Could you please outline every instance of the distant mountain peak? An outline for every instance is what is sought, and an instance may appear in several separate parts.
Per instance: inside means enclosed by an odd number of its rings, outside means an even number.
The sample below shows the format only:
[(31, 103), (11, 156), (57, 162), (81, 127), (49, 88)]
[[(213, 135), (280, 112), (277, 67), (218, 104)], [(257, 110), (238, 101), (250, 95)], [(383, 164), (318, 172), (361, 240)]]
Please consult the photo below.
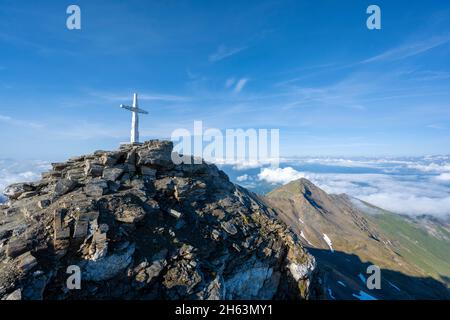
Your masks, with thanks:
[[(332, 292), (328, 298), (351, 299), (358, 296), (358, 292), (368, 291), (358, 278), (358, 274), (364, 274), (368, 264), (374, 264), (386, 269), (383, 290), (372, 294), (379, 299), (408, 299), (415, 298), (432, 299), (450, 297), (450, 293), (445, 284), (450, 275), (450, 233), (434, 224), (432, 219), (423, 218), (424, 224), (414, 223), (414, 219), (392, 213), (345, 194), (336, 195), (327, 193), (305, 178), (301, 178), (279, 187), (266, 195), (265, 199), (278, 213), (281, 219), (294, 231), (317, 260), (319, 268), (328, 280), (324, 284)], [(434, 265), (429, 266), (429, 259), (433, 259)], [(342, 287), (339, 282), (346, 284)], [(403, 289), (398, 291), (399, 285)]]

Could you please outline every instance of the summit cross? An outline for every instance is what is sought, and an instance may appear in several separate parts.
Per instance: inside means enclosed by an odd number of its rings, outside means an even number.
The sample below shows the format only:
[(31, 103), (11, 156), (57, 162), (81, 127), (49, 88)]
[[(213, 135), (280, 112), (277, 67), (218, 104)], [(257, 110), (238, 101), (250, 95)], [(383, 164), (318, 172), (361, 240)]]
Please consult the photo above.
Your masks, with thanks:
[(120, 107), (127, 110), (131, 111), (132, 113), (131, 129), (130, 142), (132, 144), (139, 143), (139, 119), (138, 114), (140, 113), (144, 114), (148, 114), (148, 112), (138, 107), (137, 94), (138, 93), (134, 93), (133, 98), (133, 103), (131, 107), (121, 104)]

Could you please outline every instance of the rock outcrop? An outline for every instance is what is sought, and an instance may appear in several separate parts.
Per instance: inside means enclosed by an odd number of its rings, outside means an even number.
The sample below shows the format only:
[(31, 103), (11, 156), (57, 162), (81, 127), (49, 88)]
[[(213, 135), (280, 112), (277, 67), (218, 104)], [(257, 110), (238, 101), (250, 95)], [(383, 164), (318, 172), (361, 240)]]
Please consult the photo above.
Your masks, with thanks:
[[(276, 217), (276, 213), (254, 194), (230, 182), (227, 176), (215, 166), (207, 163), (174, 165), (171, 160), (172, 142), (152, 140), (140, 145), (123, 145), (118, 151), (97, 151), (93, 154), (69, 159), (63, 163), (54, 163), (51, 170), (42, 175), (42, 180), (36, 182), (15, 184), (4, 190), (9, 202), (0, 207), (0, 299), (273, 299), (304, 299), (317, 297), (320, 293), (314, 258), (305, 251), (296, 236)], [(81, 289), (74, 289), (66, 284), (69, 278), (77, 274), (79, 269), (81, 277)]]

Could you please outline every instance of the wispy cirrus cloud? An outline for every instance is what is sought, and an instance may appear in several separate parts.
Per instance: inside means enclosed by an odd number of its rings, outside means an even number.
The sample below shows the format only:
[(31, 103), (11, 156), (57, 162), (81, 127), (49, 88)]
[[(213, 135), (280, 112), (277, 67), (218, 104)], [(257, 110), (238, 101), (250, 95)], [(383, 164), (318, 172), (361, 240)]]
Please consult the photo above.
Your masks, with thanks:
[(435, 123), (427, 125), (427, 128), (439, 130), (445, 129), (445, 126), (442, 125), (437, 123)]
[(244, 88), (248, 82), (250, 80), (247, 78), (241, 78), (236, 80), (233, 76), (232, 78), (228, 78), (225, 83), (225, 88), (233, 88), (233, 92), (236, 93), (240, 93)]
[[(156, 93), (149, 93), (143, 92), (145, 93), (138, 93), (138, 100), (151, 101), (178, 102), (184, 102), (192, 100), (193, 98), (179, 95), (164, 94)], [(96, 97), (107, 100), (112, 101), (126, 101), (132, 99), (132, 94), (130, 90), (130, 94), (118, 94), (106, 92), (90, 92), (90, 95)]]
[(403, 59), (415, 56), (421, 54), (438, 47), (446, 44), (450, 42), (450, 34), (440, 36), (436, 36), (429, 38), (417, 41), (412, 41), (391, 49), (367, 59), (362, 61), (361, 63), (365, 63), (387, 61), (394, 61)]
[(212, 62), (216, 62), (232, 56), (248, 48), (246, 46), (240, 47), (228, 47), (224, 45), (220, 45), (216, 51), (209, 56), (209, 61)]
[(40, 129), (44, 127), (44, 125), (40, 123), (29, 121), (17, 119), (9, 116), (0, 114), (0, 122), (6, 123), (10, 125), (35, 129)]
[(250, 80), (247, 78), (242, 78), (240, 79), (239, 79), (234, 88), (234, 92), (237, 93), (241, 92), (248, 82)]

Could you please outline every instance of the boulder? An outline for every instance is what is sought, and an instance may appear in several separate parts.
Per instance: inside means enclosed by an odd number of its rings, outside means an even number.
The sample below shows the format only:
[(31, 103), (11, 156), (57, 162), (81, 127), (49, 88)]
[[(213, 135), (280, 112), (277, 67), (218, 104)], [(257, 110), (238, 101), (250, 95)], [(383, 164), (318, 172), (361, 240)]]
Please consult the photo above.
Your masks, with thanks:
[(15, 237), (17, 238), (12, 238), (9, 242), (6, 251), (6, 253), (8, 256), (13, 258), (18, 256), (26, 251), (27, 251), (28, 245), (28, 241), (23, 237)]
[(10, 300), (12, 301), (17, 300), (22, 300), (22, 290), (19, 288), (3, 298), (1, 299), (4, 300)]
[(29, 252), (27, 252), (23, 254), (16, 258), (19, 270), (24, 273), (27, 273), (37, 265), (37, 261), (35, 257)]
[(38, 206), (40, 209), (44, 209), (48, 207), (51, 203), (52, 202), (48, 199), (43, 199), (38, 201)]
[(76, 181), (68, 179), (62, 178), (64, 179), (60, 179), (56, 184), (54, 188), (54, 194), (57, 196), (61, 196), (67, 194), (67, 193), (72, 191), (78, 184)]
[(170, 209), (169, 212), (171, 216), (177, 219), (179, 219), (181, 216), (182, 215), (181, 212), (177, 211), (173, 209)]
[(22, 193), (17, 199), (19, 200), (29, 198), (37, 195), (38, 193), (35, 191), (29, 191)]
[(85, 170), (82, 168), (74, 168), (67, 170), (65, 174), (65, 178), (75, 181), (77, 181), (81, 180), (85, 178)]
[(93, 236), (91, 244), (88, 253), (85, 257), (90, 260), (95, 261), (99, 260), (103, 258), (107, 255), (108, 251), (108, 243), (107, 232), (109, 229), (108, 225), (102, 223), (96, 230)]
[(124, 152), (120, 151), (115, 151), (111, 152), (107, 152), (102, 154), (100, 158), (100, 161), (102, 165), (106, 166), (111, 167), (117, 164), (121, 159), (125, 157), (126, 154)]
[(115, 219), (120, 222), (129, 223), (133, 224), (140, 221), (144, 219), (146, 212), (144, 208), (140, 206), (136, 206), (128, 205), (118, 209), (115, 213)]
[(137, 269), (137, 273), (134, 279), (140, 284), (137, 286), (142, 287), (152, 282), (151, 281), (159, 276), (164, 268), (167, 264), (166, 258), (168, 250), (164, 249), (161, 251), (152, 258), (153, 262), (150, 264), (146, 262), (140, 264)]
[(64, 162), (62, 163), (52, 163), (51, 165), (53, 169), (53, 171), (61, 171), (65, 169), (69, 166), (69, 163)]
[(26, 192), (34, 190), (33, 189), (33, 188), (30, 184), (26, 183), (17, 183), (7, 186), (3, 192), (4, 195), (11, 199), (16, 199), (21, 195)]
[(137, 166), (160, 167), (164, 167), (168, 169), (174, 167), (171, 157), (172, 152), (173, 148), (173, 143), (170, 141), (162, 141), (154, 140), (149, 143), (145, 143), (142, 148), (137, 151)]
[(67, 210), (65, 209), (59, 208), (54, 211), (54, 220), (53, 224), (54, 236), (54, 243), (56, 247), (60, 246), (65, 248), (66, 244), (65, 240), (68, 240), (70, 236), (70, 227), (66, 225), (65, 221), (64, 220)]
[(233, 235), (237, 234), (238, 230), (237, 229), (233, 223), (229, 221), (225, 222), (222, 222), (221, 225), (224, 230), (228, 233), (232, 235)]
[(149, 178), (154, 179), (156, 175), (156, 169), (145, 166), (141, 166), (140, 169), (142, 175), (147, 177), (151, 177)]
[(88, 232), (89, 224), (89, 219), (87, 215), (82, 215), (76, 220), (75, 224), (73, 236), (74, 239), (83, 239), (87, 236)]
[(136, 148), (133, 148), (127, 152), (124, 163), (127, 164), (135, 165), (136, 163)]
[(196, 286), (201, 283), (203, 279), (200, 270), (197, 268), (188, 267), (189, 263), (185, 260), (181, 260), (176, 262), (166, 273), (163, 278), (164, 278), (162, 283), (166, 290), (168, 296), (172, 299), (179, 299), (180, 297), (193, 295), (195, 291)]
[(105, 257), (99, 260), (86, 260), (81, 262), (81, 266), (83, 276), (83, 280), (88, 281), (105, 281), (113, 278), (124, 271), (128, 267), (132, 261), (132, 257), (135, 251), (135, 245), (131, 244), (129, 246), (118, 252)]
[(108, 167), (103, 170), (103, 179), (111, 181), (115, 181), (119, 179), (120, 177), (124, 172), (124, 168), (122, 167)]
[(103, 171), (104, 167), (99, 163), (95, 162), (91, 160), (87, 160), (85, 165), (85, 169), (84, 172), (86, 176), (98, 177), (102, 176)]
[(108, 182), (100, 178), (96, 178), (91, 180), (85, 185), (84, 190), (85, 194), (92, 197), (100, 197), (104, 194), (105, 194), (108, 189)]

